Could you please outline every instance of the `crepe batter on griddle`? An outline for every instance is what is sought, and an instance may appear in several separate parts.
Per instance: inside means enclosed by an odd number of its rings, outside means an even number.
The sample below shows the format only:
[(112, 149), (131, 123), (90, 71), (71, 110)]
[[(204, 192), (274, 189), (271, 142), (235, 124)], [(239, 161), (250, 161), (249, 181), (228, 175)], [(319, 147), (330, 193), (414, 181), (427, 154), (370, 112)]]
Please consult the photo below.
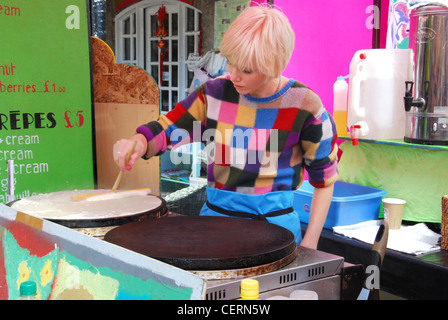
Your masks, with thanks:
[[(162, 200), (158, 197), (137, 192), (111, 195), (110, 190), (76, 190), (72, 191), (64, 191), (37, 195), (29, 197), (23, 198), (11, 205), (13, 209), (41, 218), (54, 220), (81, 219), (100, 219), (117, 218), (136, 214), (157, 208), (162, 205)], [(92, 198), (81, 201), (72, 201), (71, 196), (78, 194), (86, 194), (88, 193), (105, 193), (109, 195), (99, 195)]]

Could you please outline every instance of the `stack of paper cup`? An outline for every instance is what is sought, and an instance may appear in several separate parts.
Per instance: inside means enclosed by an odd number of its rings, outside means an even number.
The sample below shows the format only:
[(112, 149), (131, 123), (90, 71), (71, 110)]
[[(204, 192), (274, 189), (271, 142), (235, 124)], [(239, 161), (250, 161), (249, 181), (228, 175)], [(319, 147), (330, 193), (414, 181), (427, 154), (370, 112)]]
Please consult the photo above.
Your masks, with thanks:
[(382, 200), (384, 212), (384, 219), (388, 222), (389, 228), (393, 230), (400, 229), (401, 226), (403, 213), (406, 202), (405, 200), (393, 198), (386, 198)]

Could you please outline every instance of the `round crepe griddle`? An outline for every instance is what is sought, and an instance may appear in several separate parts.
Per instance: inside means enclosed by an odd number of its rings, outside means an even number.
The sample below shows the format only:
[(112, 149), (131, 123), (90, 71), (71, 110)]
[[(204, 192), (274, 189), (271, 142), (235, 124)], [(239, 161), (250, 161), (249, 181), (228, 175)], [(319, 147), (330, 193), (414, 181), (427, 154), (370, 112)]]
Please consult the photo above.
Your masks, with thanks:
[(240, 218), (218, 217), (177, 216), (147, 220), (122, 225), (110, 231), (105, 235), (104, 240), (141, 254), (164, 262), (186, 270), (215, 270), (247, 268), (267, 264), (283, 258), (293, 253), (296, 247), (294, 235), (288, 229), (266, 222)]
[(97, 189), (95, 190), (77, 190), (61, 191), (50, 193), (35, 195), (17, 200), (7, 204), (14, 209), (70, 228), (94, 228), (115, 226), (137, 221), (152, 217), (159, 217), (167, 214), (168, 210), (165, 200), (157, 196), (149, 194), (145, 195), (132, 196), (121, 198), (96, 201), (72, 201), (71, 196), (81, 194), (90, 194), (111, 192), (108, 190)]

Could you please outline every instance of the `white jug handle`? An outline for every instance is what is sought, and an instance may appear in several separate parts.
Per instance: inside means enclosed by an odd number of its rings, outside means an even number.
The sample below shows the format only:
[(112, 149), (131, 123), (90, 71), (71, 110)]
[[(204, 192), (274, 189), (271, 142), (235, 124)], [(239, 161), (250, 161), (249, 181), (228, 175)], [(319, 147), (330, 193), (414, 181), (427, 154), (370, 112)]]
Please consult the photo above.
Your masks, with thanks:
[(352, 106), (355, 113), (358, 117), (365, 117), (365, 107), (361, 107), (361, 92), (362, 82), (366, 80), (365, 76), (363, 71), (364, 63), (360, 62), (357, 66), (358, 71), (351, 81), (354, 83), (352, 83), (353, 97), (353, 102)]

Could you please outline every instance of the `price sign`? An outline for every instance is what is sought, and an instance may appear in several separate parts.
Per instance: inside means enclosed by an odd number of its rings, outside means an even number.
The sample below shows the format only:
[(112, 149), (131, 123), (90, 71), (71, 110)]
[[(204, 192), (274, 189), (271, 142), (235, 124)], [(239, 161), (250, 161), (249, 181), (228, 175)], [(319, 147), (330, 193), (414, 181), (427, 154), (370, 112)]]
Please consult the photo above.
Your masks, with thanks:
[(6, 203), (10, 200), (8, 192), (8, 160), (13, 160), (15, 199), (41, 193), (94, 187), (93, 148), (92, 134), (93, 130), (90, 65), (89, 48), (90, 40), (88, 32), (87, 5), (86, 0), (1, 0), (0, 5), (0, 29), (2, 33), (0, 43), (0, 203)]

